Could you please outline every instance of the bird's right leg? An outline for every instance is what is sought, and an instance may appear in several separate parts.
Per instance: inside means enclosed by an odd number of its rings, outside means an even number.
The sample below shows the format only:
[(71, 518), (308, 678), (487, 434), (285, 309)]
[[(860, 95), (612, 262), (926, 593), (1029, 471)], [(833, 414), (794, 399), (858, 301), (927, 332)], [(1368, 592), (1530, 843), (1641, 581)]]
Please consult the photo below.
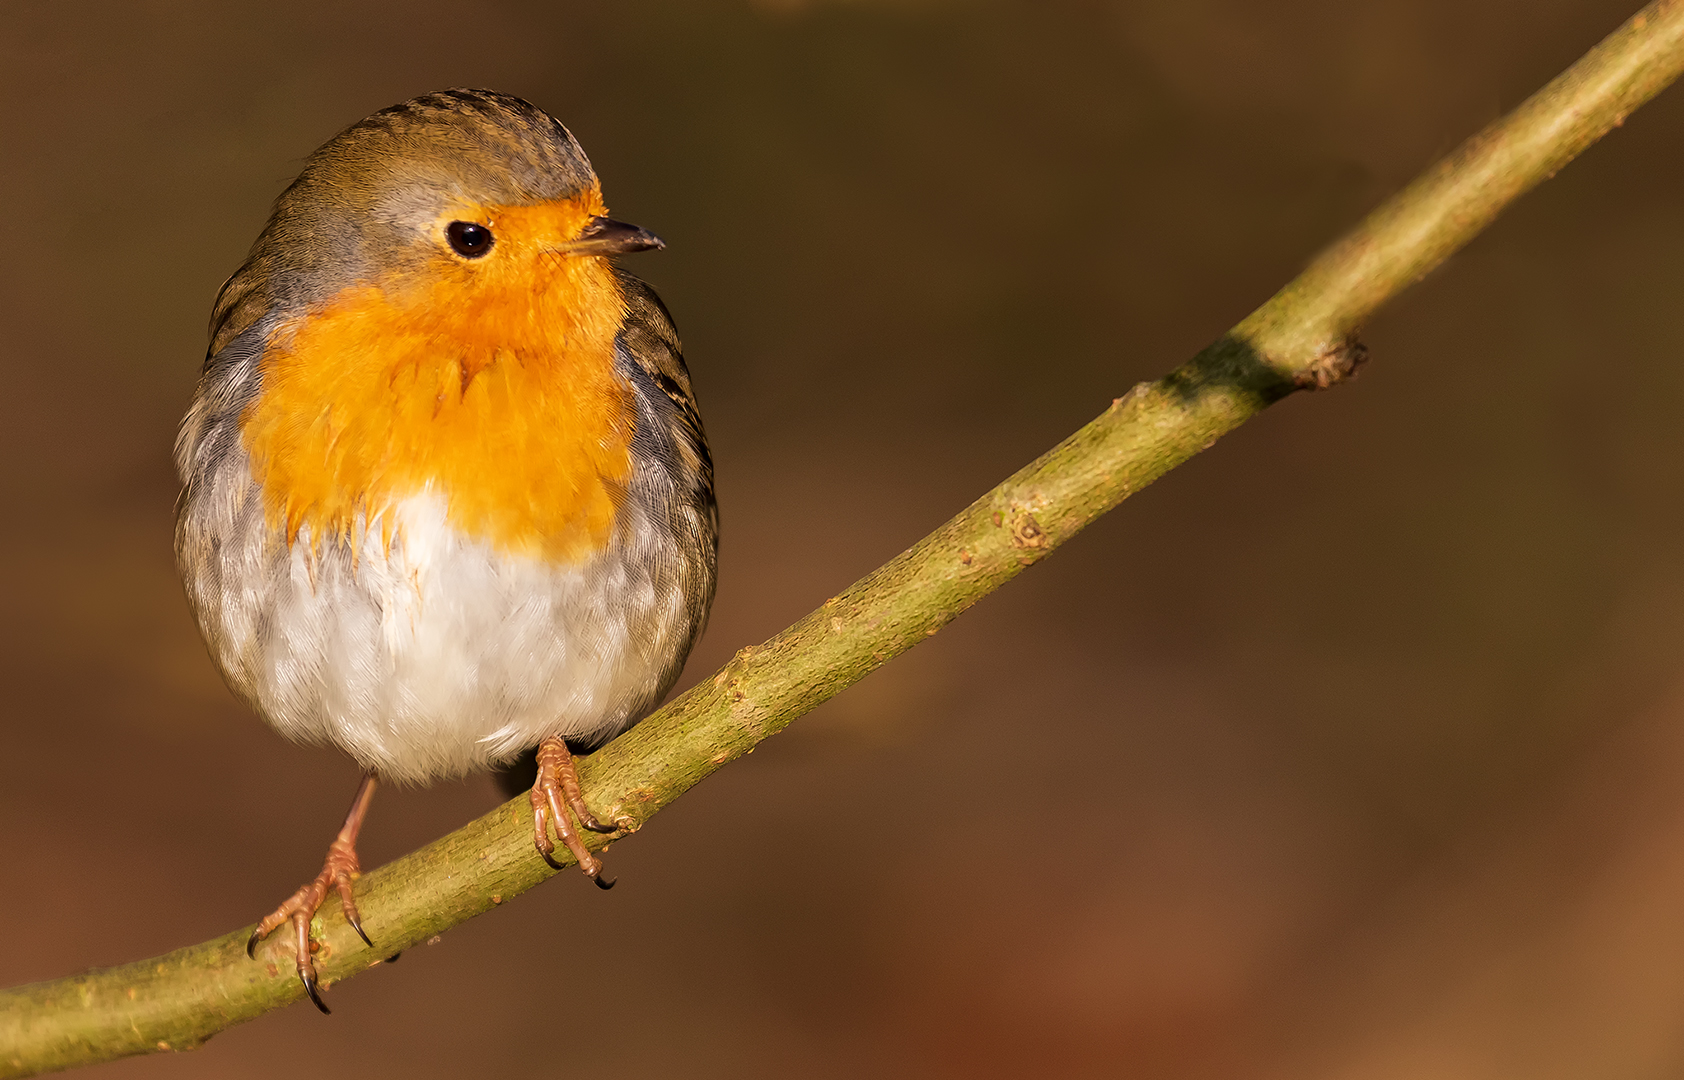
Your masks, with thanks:
[(362, 779), (340, 832), (330, 846), (321, 871), (316, 878), (303, 886), (257, 925), (248, 941), (247, 953), (254, 958), (257, 944), (281, 924), (291, 921), (294, 933), (298, 975), (313, 1003), (325, 1014), (331, 1012), (318, 994), (316, 973), (311, 957), (309, 923), (331, 889), (337, 891), (346, 920), (367, 945), (374, 945), (362, 928), (353, 897), (353, 881), (361, 873), (355, 843), (376, 785), (374, 774), (367, 774)]

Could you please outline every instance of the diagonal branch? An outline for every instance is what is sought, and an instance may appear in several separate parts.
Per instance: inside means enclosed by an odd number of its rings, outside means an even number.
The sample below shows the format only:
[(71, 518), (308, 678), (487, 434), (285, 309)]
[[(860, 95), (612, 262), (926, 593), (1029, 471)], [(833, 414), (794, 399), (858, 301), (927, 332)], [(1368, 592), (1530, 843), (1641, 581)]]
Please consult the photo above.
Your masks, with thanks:
[[(1317, 258), (1304, 272), (1222, 338), (1161, 380), (1138, 385), (1099, 416), (910, 548), (771, 640), (741, 651), (726, 666), (585, 762), (580, 770), (594, 802), (630, 832), (704, 777), (919, 641), (1059, 546), (1094, 519), (1293, 390), (1337, 384), (1363, 359), (1353, 333), (1372, 313), (1483, 230), (1509, 203), (1551, 176), (1684, 71), (1684, 0), (1657, 0), (1509, 115), (1467, 141)], [(302, 997), (285, 945), (264, 944), (255, 963), (243, 954), (249, 927), (161, 957), (0, 992), (0, 1077), (18, 1077), (141, 1053), (192, 1048), (220, 1030)], [(380, 962), (385, 952), (410, 947), (533, 886), (553, 874), (533, 853), (526, 799), (522, 797), (418, 851), (366, 875), (358, 887), (364, 924), (384, 952), (364, 948), (335, 909), (319, 918), (322, 947), (316, 961), (325, 987)]]

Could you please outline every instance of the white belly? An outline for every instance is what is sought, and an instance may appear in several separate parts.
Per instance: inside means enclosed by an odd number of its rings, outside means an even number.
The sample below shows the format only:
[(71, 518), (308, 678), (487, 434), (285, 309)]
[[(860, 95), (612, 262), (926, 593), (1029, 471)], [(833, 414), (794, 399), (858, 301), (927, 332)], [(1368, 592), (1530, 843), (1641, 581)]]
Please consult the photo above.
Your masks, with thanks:
[(213, 557), (185, 575), (206, 636), (229, 684), (281, 733), (299, 741), (333, 743), (388, 780), (421, 782), (505, 763), (549, 734), (598, 745), (640, 718), (669, 686), (698, 626), (686, 598), (682, 558), (634, 520), (623, 521), (609, 547), (580, 566), (558, 567), (495, 552), (485, 543), (464, 538), (447, 523), (442, 498), (417, 495), (398, 506), (389, 551), (377, 522), (349, 544), (313, 545), (307, 530), (288, 548), (265, 523), (253, 488), (224, 523)]

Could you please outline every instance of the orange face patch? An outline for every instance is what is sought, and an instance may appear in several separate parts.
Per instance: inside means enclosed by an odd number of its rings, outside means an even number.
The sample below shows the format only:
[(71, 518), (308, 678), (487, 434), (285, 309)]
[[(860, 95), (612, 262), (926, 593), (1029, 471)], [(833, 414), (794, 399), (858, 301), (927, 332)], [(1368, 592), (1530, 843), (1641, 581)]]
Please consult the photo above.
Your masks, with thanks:
[[(629, 390), (613, 372), (614, 341), (625, 312), (623, 299), (605, 258), (563, 256), (553, 246), (577, 235), (591, 217), (604, 212), (597, 193), (529, 207), (458, 206), (435, 225), (436, 249), (421, 268), (348, 288), (320, 308), (278, 327), (261, 362), (262, 392), (243, 417), (243, 436), (270, 520), (292, 542), (306, 525), (314, 539), (355, 538), (360, 518), (391, 540), (394, 505), (411, 496), (431, 493), (444, 499), (450, 524), (469, 537), (489, 541), (501, 552), (575, 564), (606, 545), (615, 516), (613, 489), (627, 477), (634, 418)], [(463, 259), (445, 245), (444, 230), (451, 220), (474, 221), (491, 227), (495, 242), (483, 259)]]

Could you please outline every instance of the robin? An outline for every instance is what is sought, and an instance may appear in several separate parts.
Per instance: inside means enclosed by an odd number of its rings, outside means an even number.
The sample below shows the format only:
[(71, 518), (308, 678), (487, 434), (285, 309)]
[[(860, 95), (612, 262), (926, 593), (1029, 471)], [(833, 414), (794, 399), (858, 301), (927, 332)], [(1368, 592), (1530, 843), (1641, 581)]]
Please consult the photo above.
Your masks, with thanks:
[(284, 737), (341, 747), (365, 773), (320, 873), (258, 924), (247, 950), (290, 920), (300, 980), (324, 1013), (310, 956), (309, 921), (331, 890), (366, 943), (352, 893), (359, 866), (354, 844), (378, 780), (419, 784), (537, 757), (530, 794), (536, 851), (554, 868), (552, 830), (596, 884), (612, 886), (575, 827), (609, 833), (584, 800), (573, 761), (637, 723), (669, 689), (703, 628), (714, 591), (717, 526), (711, 460), (674, 325), (653, 289), (611, 263), (612, 256), (664, 247), (652, 232), (608, 218), (595, 171), (564, 125), (525, 100), (486, 90), (454, 89), (418, 97), (357, 122), (312, 154), (214, 304), (205, 369), (175, 445), (183, 485), (175, 540), (179, 569), (208, 650), (231, 688)]

